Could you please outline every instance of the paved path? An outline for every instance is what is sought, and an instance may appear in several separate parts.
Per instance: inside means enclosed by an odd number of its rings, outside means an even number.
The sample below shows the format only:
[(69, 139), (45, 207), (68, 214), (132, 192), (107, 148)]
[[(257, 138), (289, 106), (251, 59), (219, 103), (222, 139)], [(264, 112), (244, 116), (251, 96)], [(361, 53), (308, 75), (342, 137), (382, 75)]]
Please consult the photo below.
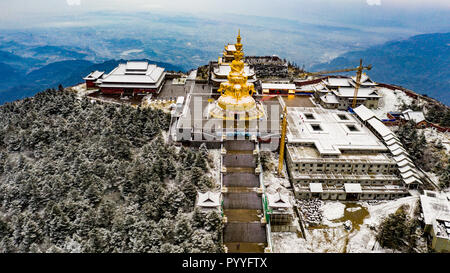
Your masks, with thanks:
[(234, 140), (234, 141), (225, 141), (224, 146), (227, 150), (227, 154), (223, 155), (223, 164), (227, 169), (227, 173), (223, 174), (223, 184), (229, 191), (223, 195), (223, 204), (224, 212), (227, 217), (227, 223), (224, 228), (224, 243), (227, 247), (229, 253), (262, 253), (267, 245), (267, 236), (265, 226), (259, 221), (263, 215), (262, 200), (262, 196), (257, 194), (256, 188), (259, 188), (259, 177), (254, 174), (256, 163), (256, 156), (252, 154), (255, 147), (254, 143), (250, 141)]

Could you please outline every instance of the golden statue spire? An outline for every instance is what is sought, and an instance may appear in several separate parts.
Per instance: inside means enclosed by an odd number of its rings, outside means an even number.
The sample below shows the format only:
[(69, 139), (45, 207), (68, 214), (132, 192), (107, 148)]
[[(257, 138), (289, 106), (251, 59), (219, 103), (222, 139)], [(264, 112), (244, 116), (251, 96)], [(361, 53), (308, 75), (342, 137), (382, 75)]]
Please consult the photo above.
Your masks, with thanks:
[(221, 83), (220, 87), (218, 91), (221, 93), (221, 97), (217, 100), (217, 107), (212, 110), (210, 114), (214, 117), (226, 119), (234, 119), (235, 115), (242, 116), (238, 119), (243, 119), (247, 120), (259, 118), (263, 116), (263, 111), (257, 105), (252, 96), (255, 92), (254, 85), (247, 82), (248, 79), (244, 72), (245, 65), (243, 59), (244, 54), (242, 50), (243, 46), (241, 43), (240, 29), (237, 38), (237, 43), (235, 44), (236, 50), (234, 53), (234, 59), (230, 65), (231, 69), (227, 77), (228, 81)]

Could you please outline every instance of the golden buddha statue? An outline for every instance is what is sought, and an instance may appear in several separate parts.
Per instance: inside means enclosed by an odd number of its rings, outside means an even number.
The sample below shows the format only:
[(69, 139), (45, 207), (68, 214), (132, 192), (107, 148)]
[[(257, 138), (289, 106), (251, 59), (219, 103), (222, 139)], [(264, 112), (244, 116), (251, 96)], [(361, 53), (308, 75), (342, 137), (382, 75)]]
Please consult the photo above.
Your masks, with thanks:
[(244, 54), (242, 50), (243, 46), (241, 42), (240, 30), (235, 44), (236, 50), (234, 54), (234, 59), (230, 65), (231, 69), (227, 77), (228, 81), (221, 83), (220, 87), (218, 91), (221, 93), (221, 97), (217, 101), (217, 105), (210, 111), (210, 115), (216, 118), (227, 119), (232, 119), (249, 120), (261, 118), (264, 114), (260, 105), (256, 103), (256, 102), (252, 96), (255, 92), (254, 85), (247, 82), (248, 78), (244, 73), (244, 65), (243, 58)]

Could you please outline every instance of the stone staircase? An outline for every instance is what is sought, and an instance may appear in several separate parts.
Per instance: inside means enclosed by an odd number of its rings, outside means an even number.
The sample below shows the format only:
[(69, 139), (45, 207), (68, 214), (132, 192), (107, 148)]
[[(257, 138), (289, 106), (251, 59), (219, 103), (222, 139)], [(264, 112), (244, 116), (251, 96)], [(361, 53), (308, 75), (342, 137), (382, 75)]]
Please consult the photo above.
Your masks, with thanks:
[(222, 179), (223, 183), (223, 208), (226, 219), (224, 230), (224, 243), (228, 253), (260, 253), (264, 252), (267, 245), (267, 237), (262, 204), (262, 197), (260, 191), (259, 175), (255, 174), (255, 170), (257, 166), (255, 151), (255, 143), (248, 140), (228, 140), (224, 142)]

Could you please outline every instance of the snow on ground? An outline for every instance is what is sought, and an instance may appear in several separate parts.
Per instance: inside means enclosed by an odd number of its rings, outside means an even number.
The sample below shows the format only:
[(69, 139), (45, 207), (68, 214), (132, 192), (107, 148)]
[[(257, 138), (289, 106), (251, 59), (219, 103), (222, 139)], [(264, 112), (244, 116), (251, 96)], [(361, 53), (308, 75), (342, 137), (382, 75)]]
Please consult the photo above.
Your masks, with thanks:
[(88, 90), (85, 83), (84, 83), (68, 88), (77, 93), (77, 96), (80, 100), (82, 96), (83, 97), (88, 95), (94, 92), (98, 91), (98, 89), (90, 89)]
[(218, 188), (220, 188), (220, 179), (221, 169), (220, 171), (221, 165), (221, 150), (219, 149), (208, 149), (208, 152), (210, 157), (213, 161), (213, 163), (211, 165), (212, 169), (210, 173), (210, 174), (213, 179), (215, 183), (215, 187)]
[(164, 100), (166, 99), (160, 100), (156, 100), (149, 98), (148, 98), (143, 105), (145, 107), (150, 107), (154, 109), (159, 109), (167, 113), (171, 113), (171, 109), (175, 108), (175, 101), (173, 100)]
[(369, 217), (364, 220), (364, 225), (376, 225), (380, 224), (383, 218), (390, 214), (394, 213), (403, 205), (409, 205), (409, 210), (408, 212), (410, 216), (412, 216), (416, 204), (419, 199), (419, 196), (410, 196), (408, 197), (400, 198), (395, 200), (387, 201), (382, 201), (381, 203), (374, 205), (369, 205), (363, 201), (362, 205), (368, 209), (369, 213)]
[(270, 193), (271, 194), (275, 193), (279, 190), (283, 193), (288, 193), (293, 191), (286, 189), (291, 187), (290, 186), (288, 179), (279, 177), (275, 174), (271, 172), (267, 171), (263, 173), (263, 178), (264, 184), (266, 188), (266, 192)]
[(272, 235), (273, 248), (275, 253), (325, 253), (329, 252), (334, 253), (338, 253), (343, 252), (345, 246), (346, 236), (346, 231), (343, 229), (312, 229), (308, 234), (307, 240), (298, 237), (296, 233), (282, 232), (273, 232)]
[(379, 108), (374, 111), (377, 116), (381, 119), (387, 119), (387, 113), (393, 111), (398, 111), (403, 102), (408, 105), (412, 103), (413, 99), (400, 90), (396, 90), (394, 91), (390, 89), (384, 88), (379, 88), (378, 93), (383, 97), (379, 101)]
[(376, 204), (370, 204), (367, 202), (359, 202), (370, 214), (364, 219), (363, 224), (359, 225), (359, 229), (354, 228), (350, 231), (345, 230), (342, 224), (346, 220), (344, 216), (344, 211), (355, 212), (364, 208), (353, 207), (345, 208), (345, 205), (339, 202), (324, 202), (322, 209), (324, 215), (323, 226), (307, 229), (306, 240), (297, 236), (298, 234), (277, 232), (272, 233), (272, 239), (274, 247), (274, 251), (283, 253), (338, 252), (364, 253), (369, 252), (392, 252), (391, 250), (381, 249), (375, 239), (376, 233), (372, 228), (379, 225), (383, 219), (390, 214), (395, 212), (403, 205), (409, 205), (408, 213), (412, 216), (418, 199), (417, 195), (390, 201), (382, 201)]
[(440, 140), (447, 152), (450, 152), (450, 133), (448, 132), (440, 132), (432, 128), (421, 129), (422, 133), (423, 132), (428, 143), (433, 143), (435, 145), (436, 141)]
[(323, 206), (322, 207), (322, 213), (325, 218), (330, 221), (342, 218), (344, 215), (345, 208), (346, 206), (342, 203), (337, 201), (335, 202), (325, 202)]
[(384, 201), (375, 205), (369, 205), (363, 201), (362, 205), (368, 209), (369, 215), (364, 221), (363, 225), (360, 226), (360, 230), (352, 232), (349, 237), (347, 248), (347, 252), (359, 253), (368, 252), (391, 252), (391, 250), (381, 249), (375, 241), (376, 232), (370, 228), (379, 226), (384, 218), (390, 214), (394, 213), (403, 205), (408, 205), (409, 207), (408, 214), (412, 217), (419, 197), (415, 196), (411, 196), (409, 197), (401, 198), (396, 200), (388, 201)]
[(286, 190), (291, 187), (285, 168), (283, 169), (282, 173), (284, 177), (279, 177), (275, 171), (278, 165), (278, 153), (269, 152), (269, 161), (268, 165), (270, 170), (264, 170), (263, 175), (264, 186), (266, 187), (266, 191), (271, 194), (276, 193), (280, 189), (282, 193), (293, 192), (290, 190)]

